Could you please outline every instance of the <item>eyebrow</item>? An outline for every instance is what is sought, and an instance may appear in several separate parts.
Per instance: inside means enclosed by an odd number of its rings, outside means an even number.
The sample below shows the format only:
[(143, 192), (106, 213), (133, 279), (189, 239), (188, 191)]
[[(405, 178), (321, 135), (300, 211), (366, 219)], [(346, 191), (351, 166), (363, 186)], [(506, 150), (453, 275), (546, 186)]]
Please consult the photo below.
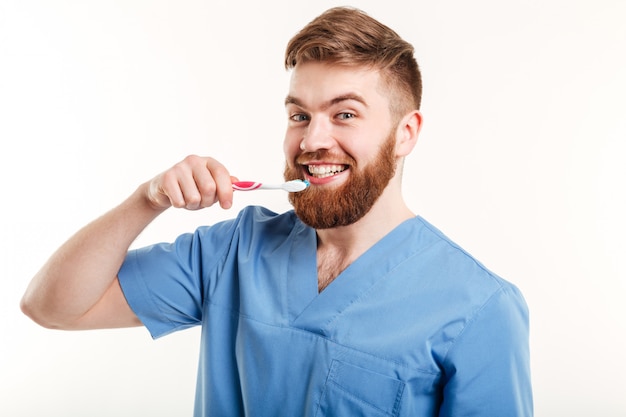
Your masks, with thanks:
[[(363, 97), (355, 93), (347, 93), (336, 97), (323, 103), (321, 107), (323, 111), (324, 110), (334, 105), (342, 102), (351, 100), (356, 101), (360, 103), (366, 107), (368, 107), (367, 103)], [(302, 101), (296, 97), (288, 95), (285, 99), (285, 106), (292, 104), (304, 108), (306, 107)]]

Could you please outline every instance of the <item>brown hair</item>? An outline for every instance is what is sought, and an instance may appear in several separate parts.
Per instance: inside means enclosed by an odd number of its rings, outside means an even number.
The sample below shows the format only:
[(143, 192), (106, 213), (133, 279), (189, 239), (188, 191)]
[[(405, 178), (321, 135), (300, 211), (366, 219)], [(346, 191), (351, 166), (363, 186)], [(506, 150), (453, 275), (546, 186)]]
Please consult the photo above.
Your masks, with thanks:
[(370, 66), (381, 71), (382, 78), (390, 89), (400, 97), (399, 103), (391, 100), (391, 110), (399, 117), (406, 112), (420, 107), (422, 90), (421, 74), (414, 56), (414, 49), (412, 45), (401, 38), (397, 33), (360, 10), (348, 7), (336, 7), (328, 10), (313, 20), (291, 39), (287, 46), (285, 56), (285, 69), (293, 69), (297, 64), (312, 61), (344, 65)]

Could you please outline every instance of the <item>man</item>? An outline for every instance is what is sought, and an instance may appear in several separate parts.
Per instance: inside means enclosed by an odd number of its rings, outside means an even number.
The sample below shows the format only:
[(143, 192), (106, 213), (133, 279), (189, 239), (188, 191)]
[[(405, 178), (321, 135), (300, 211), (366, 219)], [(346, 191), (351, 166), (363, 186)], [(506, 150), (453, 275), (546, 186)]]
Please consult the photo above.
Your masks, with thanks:
[(385, 26), (356, 9), (334, 8), (317, 17), (291, 40), (287, 48), (285, 66), (293, 71), (285, 104), (289, 121), (284, 143), (285, 179), (306, 179), (311, 183), (307, 190), (289, 195), (295, 210), (278, 215), (260, 207), (247, 207), (234, 219), (179, 236), (175, 242), (129, 251), (130, 244), (151, 221), (171, 206), (195, 210), (212, 206), (232, 207), (234, 177), (216, 159), (192, 155), (141, 186), (120, 205), (82, 229), (57, 251), (32, 281), (23, 298), (22, 310), (43, 326), (67, 329), (89, 329), (145, 325), (155, 338), (194, 325), (203, 325), (195, 415), (314, 416), (532, 416), (532, 396), (530, 387), (527, 307), (517, 288), (496, 276), (407, 207), (400, 192), (403, 158), (412, 151), (420, 131), (421, 78), (411, 45)]

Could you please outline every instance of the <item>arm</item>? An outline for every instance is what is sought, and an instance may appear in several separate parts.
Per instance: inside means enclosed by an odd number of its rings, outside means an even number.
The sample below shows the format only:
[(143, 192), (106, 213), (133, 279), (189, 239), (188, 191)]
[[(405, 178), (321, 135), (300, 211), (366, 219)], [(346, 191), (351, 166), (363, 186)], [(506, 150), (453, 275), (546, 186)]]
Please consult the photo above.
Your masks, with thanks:
[(145, 227), (170, 206), (192, 210), (210, 207), (218, 201), (223, 208), (229, 208), (232, 204), (232, 180), (227, 170), (218, 162), (211, 158), (190, 156), (145, 184), (140, 185), (132, 195), (118, 206), (81, 229), (56, 251), (31, 281), (21, 301), (21, 307), (24, 313), (44, 327), (70, 330), (137, 326), (141, 324), (126, 302), (117, 279), (117, 274), (132, 243)]

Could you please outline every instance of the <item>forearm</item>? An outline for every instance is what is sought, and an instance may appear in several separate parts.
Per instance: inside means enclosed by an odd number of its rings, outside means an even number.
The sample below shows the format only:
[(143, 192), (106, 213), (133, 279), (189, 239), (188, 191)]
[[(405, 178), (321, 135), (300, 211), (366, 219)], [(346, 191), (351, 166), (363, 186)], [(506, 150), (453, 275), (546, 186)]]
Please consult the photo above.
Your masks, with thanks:
[(124, 202), (80, 230), (55, 252), (33, 279), (27, 289), (22, 300), (22, 310), (35, 321), (46, 327), (57, 328), (73, 328), (76, 322), (93, 308), (113, 284), (128, 248), (145, 227), (165, 209), (153, 207), (145, 196), (147, 184), (143, 184)]

